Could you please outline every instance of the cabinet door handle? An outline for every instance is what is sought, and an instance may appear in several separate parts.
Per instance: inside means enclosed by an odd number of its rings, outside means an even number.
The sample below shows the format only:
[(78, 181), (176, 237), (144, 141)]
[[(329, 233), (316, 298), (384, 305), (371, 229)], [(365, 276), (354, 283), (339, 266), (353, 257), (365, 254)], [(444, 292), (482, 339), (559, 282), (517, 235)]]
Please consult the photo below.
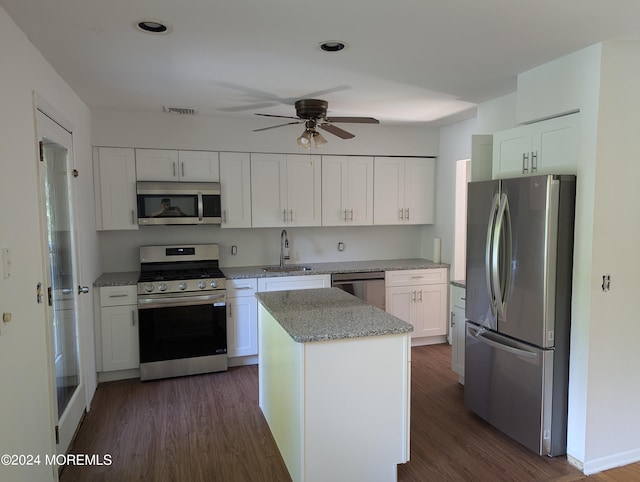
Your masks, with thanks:
[(523, 153), (522, 166), (522, 172), (523, 174), (528, 172), (528, 163), (529, 157), (527, 153)]
[(121, 298), (126, 297), (129, 295), (127, 294), (115, 294), (113, 295), (109, 295), (109, 298)]
[(536, 151), (531, 153), (531, 171), (532, 173), (537, 172), (537, 167), (538, 151)]
[(288, 222), (292, 223), (294, 222), (293, 211), (294, 210), (290, 210), (290, 221)]
[(350, 212), (350, 221), (353, 221), (354, 220), (353, 213), (353, 209), (351, 209)]
[(453, 312), (451, 312), (451, 326), (455, 326), (455, 313)]
[(414, 302), (416, 301), (416, 291), (413, 291), (411, 295), (411, 301)]
[(135, 225), (135, 212), (132, 208), (131, 213), (132, 224)]
[(287, 219), (286, 210), (283, 210), (283, 221), (286, 225)]
[(401, 208), (399, 211), (399, 218), (400, 220), (404, 220), (404, 209)]
[(181, 164), (181, 176), (184, 177), (185, 175), (185, 164), (183, 161)]
[(423, 292), (424, 291), (420, 290), (419, 302), (421, 302), (422, 304), (423, 298)]
[(229, 318), (232, 319), (233, 317), (232, 309), (232, 305), (230, 304), (226, 305), (228, 306)]
[(173, 177), (177, 177), (176, 163), (175, 161), (172, 163), (173, 167)]
[(135, 326), (135, 310), (133, 310), (131, 311), (132, 315), (132, 326)]
[(405, 220), (408, 221), (409, 221), (410, 217), (409, 216), (409, 208), (406, 209), (406, 213)]
[(227, 211), (225, 208), (222, 212), (222, 224), (226, 224), (227, 222)]

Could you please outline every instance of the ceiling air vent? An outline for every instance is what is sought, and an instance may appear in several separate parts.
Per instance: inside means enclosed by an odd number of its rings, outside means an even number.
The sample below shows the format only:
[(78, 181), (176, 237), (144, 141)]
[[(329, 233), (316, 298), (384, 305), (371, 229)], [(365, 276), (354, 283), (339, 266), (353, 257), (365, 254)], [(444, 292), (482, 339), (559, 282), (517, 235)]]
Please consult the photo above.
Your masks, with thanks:
[(163, 106), (163, 111), (166, 113), (174, 114), (189, 115), (194, 115), (197, 113), (197, 109), (190, 107), (165, 106)]

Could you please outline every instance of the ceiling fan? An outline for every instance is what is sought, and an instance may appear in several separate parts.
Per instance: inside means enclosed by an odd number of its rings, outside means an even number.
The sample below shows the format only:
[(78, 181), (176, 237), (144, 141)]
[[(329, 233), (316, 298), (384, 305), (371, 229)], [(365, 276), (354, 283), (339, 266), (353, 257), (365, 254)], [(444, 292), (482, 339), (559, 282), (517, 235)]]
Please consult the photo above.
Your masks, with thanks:
[(327, 117), (327, 109), (328, 105), (327, 101), (316, 99), (302, 99), (295, 102), (296, 113), (297, 117), (255, 113), (256, 115), (289, 119), (294, 119), (296, 121), (253, 130), (256, 132), (294, 124), (305, 123), (305, 130), (297, 140), (298, 145), (304, 148), (310, 148), (312, 139), (316, 148), (328, 142), (316, 129), (318, 127), (343, 139), (349, 139), (355, 137), (355, 135), (341, 128), (334, 125), (334, 123), (355, 123), (380, 124), (377, 119), (370, 117)]

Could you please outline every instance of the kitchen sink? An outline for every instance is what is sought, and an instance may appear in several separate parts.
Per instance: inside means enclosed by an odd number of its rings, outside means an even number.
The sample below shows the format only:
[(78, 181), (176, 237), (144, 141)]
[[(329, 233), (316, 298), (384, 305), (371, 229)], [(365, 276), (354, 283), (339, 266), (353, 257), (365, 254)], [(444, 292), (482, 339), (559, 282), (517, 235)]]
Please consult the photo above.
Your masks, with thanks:
[(263, 272), (276, 272), (274, 273), (283, 272), (311, 271), (313, 267), (301, 265), (286, 265), (284, 266), (271, 266), (263, 267)]

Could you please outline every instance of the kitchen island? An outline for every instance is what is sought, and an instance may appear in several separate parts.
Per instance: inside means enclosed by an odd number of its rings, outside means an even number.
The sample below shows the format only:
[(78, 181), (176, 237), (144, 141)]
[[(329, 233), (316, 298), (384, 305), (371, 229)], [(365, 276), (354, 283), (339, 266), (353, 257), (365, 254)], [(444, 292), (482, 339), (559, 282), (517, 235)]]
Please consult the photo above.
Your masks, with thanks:
[(259, 303), (259, 403), (293, 481), (371, 481), (389, 482), (396, 480), (397, 464), (409, 461), (410, 374), (410, 345), (411, 325), (336, 288), (325, 288), (311, 290), (256, 293)]

